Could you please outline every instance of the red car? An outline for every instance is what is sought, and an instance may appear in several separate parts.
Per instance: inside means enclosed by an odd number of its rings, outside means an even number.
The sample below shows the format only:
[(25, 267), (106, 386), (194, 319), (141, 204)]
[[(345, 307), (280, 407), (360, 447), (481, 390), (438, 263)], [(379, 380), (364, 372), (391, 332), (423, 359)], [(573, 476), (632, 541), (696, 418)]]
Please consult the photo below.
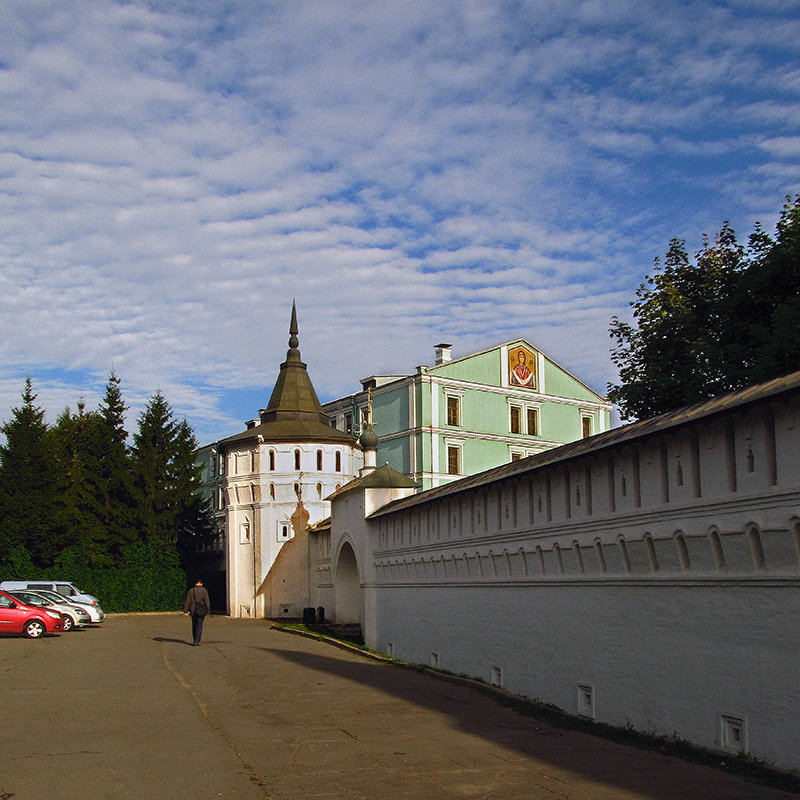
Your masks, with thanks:
[(42, 607), (30, 606), (0, 590), (0, 633), (17, 633), (33, 639), (40, 638), (48, 633), (59, 632), (63, 630), (63, 621), (62, 616), (59, 612)]

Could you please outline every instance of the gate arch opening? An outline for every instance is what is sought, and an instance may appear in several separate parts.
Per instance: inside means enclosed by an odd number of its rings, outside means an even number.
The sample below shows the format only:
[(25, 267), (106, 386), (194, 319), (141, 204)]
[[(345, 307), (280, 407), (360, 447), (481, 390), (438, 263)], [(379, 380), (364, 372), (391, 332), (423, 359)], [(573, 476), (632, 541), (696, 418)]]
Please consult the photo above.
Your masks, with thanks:
[(336, 567), (334, 583), (335, 587), (335, 622), (340, 623), (361, 623), (361, 583), (358, 566), (354, 550), (348, 542), (344, 542), (339, 552)]

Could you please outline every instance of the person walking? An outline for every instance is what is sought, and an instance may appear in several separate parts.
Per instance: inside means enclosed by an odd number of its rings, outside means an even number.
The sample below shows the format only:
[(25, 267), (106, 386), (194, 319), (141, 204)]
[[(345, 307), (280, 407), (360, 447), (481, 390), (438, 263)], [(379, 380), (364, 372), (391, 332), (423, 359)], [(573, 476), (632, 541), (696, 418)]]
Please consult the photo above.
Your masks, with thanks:
[(193, 587), (188, 590), (184, 605), (184, 615), (191, 616), (192, 620), (192, 633), (194, 646), (200, 646), (201, 641), (203, 624), (205, 616), (210, 612), (210, 599), (207, 590), (204, 588), (202, 579), (198, 579)]

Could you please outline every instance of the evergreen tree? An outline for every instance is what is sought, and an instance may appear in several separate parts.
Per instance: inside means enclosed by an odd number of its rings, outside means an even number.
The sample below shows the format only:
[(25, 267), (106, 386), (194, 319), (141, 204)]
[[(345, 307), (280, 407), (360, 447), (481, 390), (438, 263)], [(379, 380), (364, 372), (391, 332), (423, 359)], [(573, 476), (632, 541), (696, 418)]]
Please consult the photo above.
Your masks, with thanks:
[(78, 413), (73, 415), (68, 407), (59, 417), (51, 432), (55, 468), (57, 469), (55, 502), (58, 525), (62, 542), (67, 547), (91, 541), (102, 540), (104, 531), (99, 519), (97, 493), (98, 483), (95, 468), (95, 443), (97, 435), (98, 414), (86, 413), (84, 404), (82, 400), (78, 405)]
[[(118, 563), (124, 549), (139, 540), (135, 525), (136, 519), (131, 468), (131, 460), (127, 444), (128, 433), (125, 428), (125, 414), (127, 410), (122, 397), (121, 382), (113, 369), (109, 376), (104, 397), (99, 407), (94, 450), (97, 481), (98, 515), (104, 531), (105, 551), (113, 562)], [(92, 549), (101, 543), (92, 543)]]
[(195, 536), (203, 537), (210, 528), (209, 512), (198, 499), (200, 484), (200, 474), (194, 458), (197, 442), (187, 422), (175, 422), (170, 406), (159, 390), (149, 402), (139, 421), (139, 429), (134, 438), (132, 458), (135, 495), (138, 507), (139, 527), (143, 538), (148, 544), (169, 547), (183, 545)]
[(6, 444), (0, 447), (0, 547), (3, 553), (19, 553), (20, 548), (27, 550), (34, 564), (41, 567), (51, 566), (65, 544), (58, 528), (54, 500), (57, 485), (51, 443), (44, 417), (44, 410), (34, 405), (37, 395), (32, 392), (32, 380), (28, 377), (22, 394), (23, 402), (20, 407), (12, 409), (12, 418), (0, 428), (6, 439)]

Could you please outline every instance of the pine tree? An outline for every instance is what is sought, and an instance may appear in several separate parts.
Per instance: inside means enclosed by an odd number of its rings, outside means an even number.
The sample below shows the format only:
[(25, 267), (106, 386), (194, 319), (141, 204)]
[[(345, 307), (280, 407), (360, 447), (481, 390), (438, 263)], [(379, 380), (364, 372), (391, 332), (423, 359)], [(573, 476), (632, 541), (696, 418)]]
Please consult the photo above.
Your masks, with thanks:
[(68, 407), (58, 418), (56, 424), (51, 430), (54, 464), (57, 472), (55, 502), (58, 526), (64, 546), (68, 547), (92, 541), (102, 541), (104, 537), (103, 527), (99, 520), (97, 494), (98, 483), (95, 468), (95, 443), (97, 436), (98, 414), (86, 413), (84, 404), (81, 400), (78, 404), (77, 414), (72, 414)]
[(200, 477), (194, 458), (197, 442), (186, 421), (175, 422), (171, 408), (159, 390), (149, 402), (139, 421), (139, 429), (134, 438), (132, 457), (135, 495), (139, 513), (139, 528), (146, 543), (175, 548), (195, 536), (203, 537), (210, 528), (209, 513), (198, 497)]
[(23, 548), (27, 550), (34, 564), (41, 567), (51, 566), (65, 543), (59, 531), (54, 500), (56, 492), (56, 478), (51, 441), (45, 421), (44, 410), (34, 404), (37, 397), (32, 388), (30, 375), (26, 380), (22, 406), (12, 409), (12, 418), (0, 428), (6, 439), (6, 444), (0, 447), (0, 507), (2, 514), (0, 521), (0, 547), (5, 554)]
[(127, 445), (128, 433), (125, 428), (125, 413), (127, 409), (122, 398), (121, 381), (112, 368), (109, 376), (104, 397), (99, 407), (94, 448), (95, 459), (96, 489), (99, 507), (98, 514), (104, 531), (105, 549), (112, 561), (117, 563), (123, 550), (138, 540), (131, 468), (131, 459)]

